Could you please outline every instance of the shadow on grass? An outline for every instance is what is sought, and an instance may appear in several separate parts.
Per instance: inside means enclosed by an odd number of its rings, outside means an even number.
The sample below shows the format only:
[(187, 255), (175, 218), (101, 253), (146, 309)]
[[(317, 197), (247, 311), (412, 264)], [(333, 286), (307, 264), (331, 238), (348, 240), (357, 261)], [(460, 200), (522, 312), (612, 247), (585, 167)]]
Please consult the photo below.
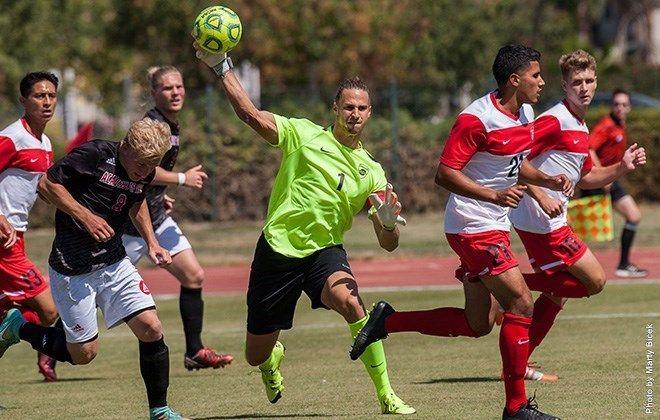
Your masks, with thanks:
[(425, 384), (448, 383), (469, 383), (492, 382), (498, 382), (502, 380), (498, 377), (459, 377), (455, 378), (447, 378), (431, 379), (427, 381), (419, 382), (414, 382), (414, 384)]
[[(101, 377), (81, 377), (77, 378), (73, 377), (68, 377), (66, 378), (58, 378), (56, 382), (54, 383), (65, 382), (83, 382), (102, 381), (106, 380), (109, 378)], [(50, 382), (47, 382), (43, 380), (37, 380), (29, 383), (37, 383), (50, 384)]]
[(309, 417), (339, 417), (335, 415), (321, 414), (304, 414), (300, 413), (294, 414), (281, 414), (277, 415), (269, 414), (263, 414), (253, 413), (251, 414), (241, 414), (225, 416), (198, 417), (196, 417), (195, 420), (202, 420), (225, 419), (237, 419), (260, 418), (286, 418)]

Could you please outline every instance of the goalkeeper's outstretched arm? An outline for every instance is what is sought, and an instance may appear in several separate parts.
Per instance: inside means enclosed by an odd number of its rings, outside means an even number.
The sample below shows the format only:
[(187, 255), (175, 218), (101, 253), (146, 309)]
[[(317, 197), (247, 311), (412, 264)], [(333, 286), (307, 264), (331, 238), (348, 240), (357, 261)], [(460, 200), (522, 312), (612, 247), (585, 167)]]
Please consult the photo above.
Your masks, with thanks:
[(193, 46), (196, 50), (196, 56), (211, 68), (221, 80), (224, 89), (228, 98), (238, 117), (247, 124), (269, 143), (276, 145), (278, 142), (278, 136), (276, 122), (273, 114), (267, 111), (258, 109), (250, 99), (249, 96), (240, 83), (233, 71), (233, 64), (230, 57), (225, 54), (210, 54), (201, 50), (195, 42)]
[(274, 144), (278, 144), (278, 134), (274, 116), (273, 114), (267, 111), (257, 109), (235, 75), (230, 69), (222, 79), (222, 83), (228, 98), (238, 117), (247, 124), (269, 143)]

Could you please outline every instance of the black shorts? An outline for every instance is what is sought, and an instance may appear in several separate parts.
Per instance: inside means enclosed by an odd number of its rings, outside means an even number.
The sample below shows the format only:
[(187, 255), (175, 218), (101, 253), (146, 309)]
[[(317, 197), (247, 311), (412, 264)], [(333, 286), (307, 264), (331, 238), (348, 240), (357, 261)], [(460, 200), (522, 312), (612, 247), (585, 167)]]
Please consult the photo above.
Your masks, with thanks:
[[(618, 181), (614, 181), (611, 186), (610, 190), (610, 194), (612, 202), (613, 203), (619, 200), (628, 194)], [(597, 195), (602, 195), (606, 192), (602, 189), (582, 189), (582, 197)]]
[(267, 334), (279, 330), (292, 328), (295, 309), (298, 300), (304, 291), (310, 299), (312, 309), (322, 308), (329, 309), (321, 301), (321, 293), (328, 277), (335, 272), (342, 271), (352, 275), (345, 250), (341, 244), (321, 249), (304, 258), (290, 258), (274, 251), (270, 246), (262, 233), (257, 243), (254, 259), (252, 263), (247, 295), (248, 314), (247, 319), (247, 330), (252, 334)]

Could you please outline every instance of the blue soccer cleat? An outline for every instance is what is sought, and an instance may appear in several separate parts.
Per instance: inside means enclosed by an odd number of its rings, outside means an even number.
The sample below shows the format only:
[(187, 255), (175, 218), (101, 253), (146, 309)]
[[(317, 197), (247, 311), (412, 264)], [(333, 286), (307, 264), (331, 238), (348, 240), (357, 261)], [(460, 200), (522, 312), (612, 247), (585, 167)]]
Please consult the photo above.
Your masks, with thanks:
[(7, 349), (11, 346), (20, 342), (19, 333), (19, 328), (26, 322), (22, 315), (18, 309), (13, 308), (8, 311), (0, 324), (0, 357), (2, 357)]

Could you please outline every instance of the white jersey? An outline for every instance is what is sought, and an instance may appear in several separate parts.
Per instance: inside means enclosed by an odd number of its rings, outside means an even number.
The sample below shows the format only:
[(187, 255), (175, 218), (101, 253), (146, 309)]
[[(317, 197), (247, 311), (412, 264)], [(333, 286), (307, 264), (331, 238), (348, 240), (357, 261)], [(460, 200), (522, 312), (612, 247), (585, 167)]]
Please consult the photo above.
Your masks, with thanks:
[[(519, 169), (524, 158), (530, 152), (533, 135), (533, 111), (531, 106), (524, 104), (517, 115), (513, 115), (502, 108), (496, 101), (496, 92), (492, 92), (475, 101), (460, 113), (450, 133), (439, 162), (460, 171), (478, 184), (497, 190), (509, 188), (517, 182)], [(447, 202), (444, 221), (445, 232), (469, 234), (495, 230), (509, 231), (508, 208), (492, 203), (466, 197), (451, 193)]]
[[(592, 163), (589, 152), (589, 131), (584, 121), (573, 114), (564, 102), (560, 102), (539, 116), (535, 122), (535, 138), (529, 158), (530, 163), (536, 168), (551, 176), (565, 174), (574, 184), (578, 183), (582, 176), (590, 171), (592, 167)], [(564, 204), (564, 211), (559, 217), (551, 218), (545, 214), (538, 203), (528, 195), (525, 194), (518, 207), (511, 210), (509, 217), (515, 228), (534, 233), (548, 233), (567, 225), (566, 211), (568, 199), (562, 192), (542, 188), (545, 193)]]
[(26, 231), (28, 222), (28, 214), (37, 197), (37, 188), (40, 177), (44, 174), (51, 164), (53, 159), (52, 149), (50, 140), (44, 133), (39, 140), (30, 132), (26, 121), (22, 118), (0, 131), (0, 214), (4, 215), (17, 231)]

